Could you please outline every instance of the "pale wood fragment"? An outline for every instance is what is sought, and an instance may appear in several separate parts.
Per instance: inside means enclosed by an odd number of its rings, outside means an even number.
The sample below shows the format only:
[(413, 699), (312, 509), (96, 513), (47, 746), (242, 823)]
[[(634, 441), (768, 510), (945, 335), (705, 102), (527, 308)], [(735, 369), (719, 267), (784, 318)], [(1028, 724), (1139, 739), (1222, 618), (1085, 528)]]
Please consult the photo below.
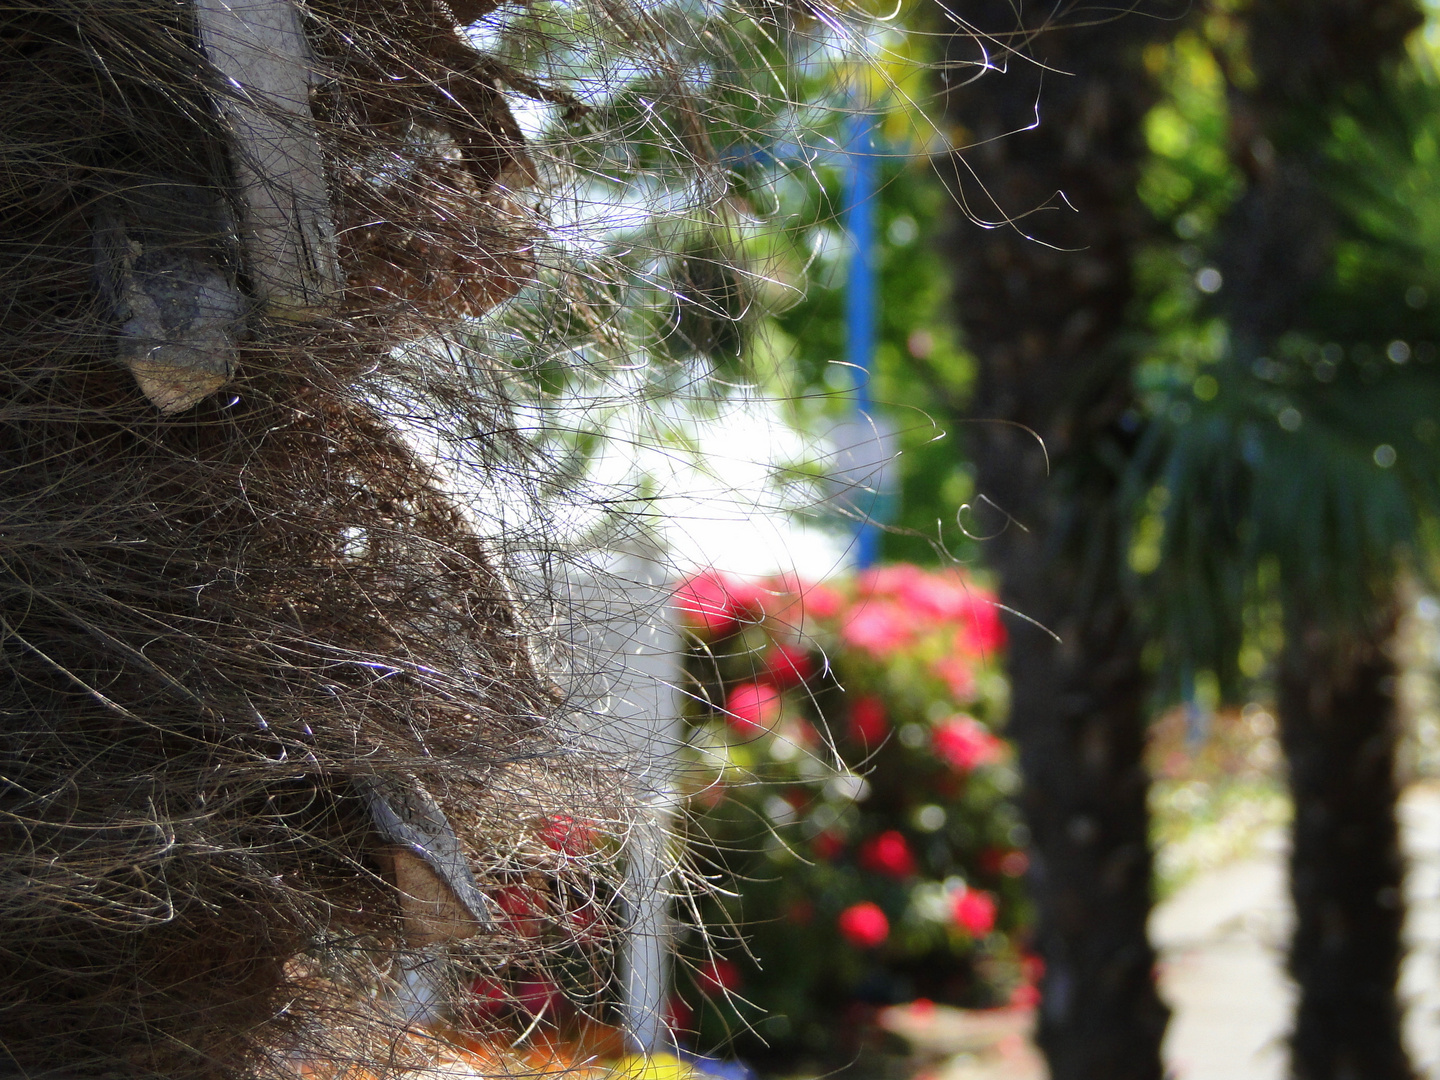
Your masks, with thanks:
[(435, 872), (430, 864), (407, 849), (397, 846), (384, 849), (382, 853), (397, 891), (404, 927), (404, 936), (409, 945), (417, 948), (469, 938), (481, 932), (482, 927), (469, 910), (459, 902), (454, 893)]
[(383, 779), (376, 777), (359, 777), (354, 781), (365, 799), (379, 835), (388, 842), (382, 854), (386, 858), (398, 895), (408, 941), (418, 946), (466, 938), (494, 927), (486, 899), (475, 881), (459, 841), (442, 810), (418, 780)]
[(273, 316), (305, 319), (333, 308), (342, 285), (335, 234), (319, 139), (308, 96), (314, 71), (296, 0), (194, 0), (201, 43), (221, 79), (217, 103), (232, 133), (230, 149), (239, 189), (243, 248), (254, 291)]

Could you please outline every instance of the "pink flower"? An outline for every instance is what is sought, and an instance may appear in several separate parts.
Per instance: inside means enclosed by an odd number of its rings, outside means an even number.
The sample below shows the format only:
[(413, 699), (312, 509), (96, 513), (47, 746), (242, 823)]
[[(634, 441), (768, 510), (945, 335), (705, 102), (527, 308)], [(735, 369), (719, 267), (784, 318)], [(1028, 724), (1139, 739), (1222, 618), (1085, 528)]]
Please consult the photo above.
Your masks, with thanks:
[(764, 616), (764, 591), (754, 585), (711, 570), (699, 573), (681, 583), (675, 592), (675, 603), (686, 625), (710, 638), (722, 637), (737, 630), (741, 622)]
[(1006, 645), (1006, 635), (998, 602), (993, 596), (977, 594), (967, 596), (967, 601), (958, 613), (962, 628), (956, 633), (955, 642), (957, 649), (988, 657)]
[(756, 735), (770, 730), (779, 719), (781, 708), (780, 693), (772, 686), (755, 683), (745, 683), (734, 688), (729, 694), (726, 704), (726, 721), (733, 730), (742, 735)]
[(923, 592), (923, 583), (927, 574), (914, 564), (901, 563), (867, 569), (859, 573), (856, 578), (859, 594), (863, 597), (886, 597), (907, 598), (911, 593)]
[(913, 617), (908, 616), (904, 608), (892, 603), (882, 602), (868, 602), (853, 610), (840, 629), (841, 638), (848, 645), (868, 652), (877, 658), (884, 659), (913, 641), (916, 628)]
[(875, 695), (866, 695), (858, 698), (852, 703), (848, 718), (848, 734), (851, 740), (872, 748), (880, 746), (891, 728), (882, 700)]
[(934, 623), (957, 624), (956, 649), (969, 655), (990, 653), (1004, 646), (1005, 632), (1000, 617), (998, 603), (992, 593), (979, 587), (959, 570), (928, 573), (912, 565), (902, 564), (880, 568), (863, 573), (858, 580), (860, 597), (888, 600), (903, 609), (911, 618)]
[(974, 696), (975, 688), (975, 679), (972, 663), (951, 654), (932, 664), (931, 671), (945, 682), (952, 698), (958, 702), (968, 700)]
[(961, 713), (937, 725), (932, 734), (932, 746), (937, 755), (952, 768), (966, 774), (979, 766), (996, 762), (1003, 753), (1004, 743), (973, 718)]
[(765, 658), (767, 676), (774, 685), (782, 689), (801, 685), (810, 679), (815, 673), (815, 665), (808, 651), (797, 645), (785, 644), (777, 644), (770, 649)]
[(855, 948), (872, 949), (884, 943), (888, 938), (890, 929), (888, 919), (876, 903), (866, 901), (850, 906), (840, 913), (837, 920), (837, 928), (844, 939)]
[(907, 593), (907, 599), (916, 610), (935, 620), (951, 623), (964, 620), (968, 611), (980, 598), (976, 586), (966, 578), (958, 573), (932, 575)]
[(817, 584), (802, 588), (799, 593), (804, 615), (809, 617), (826, 620), (838, 615), (843, 605), (842, 597), (837, 591), (827, 586)]
[(918, 869), (915, 857), (903, 835), (895, 830), (889, 830), (874, 837), (862, 844), (858, 852), (858, 860), (863, 869), (898, 879), (913, 876)]
[(963, 929), (973, 938), (978, 939), (988, 935), (995, 925), (997, 910), (997, 905), (992, 895), (988, 892), (970, 889), (965, 889), (953, 898), (951, 914), (956, 924)]
[(897, 602), (913, 615), (928, 619), (949, 621), (955, 618), (960, 604), (970, 586), (967, 580), (958, 573), (929, 573), (911, 564), (896, 564), (864, 572), (858, 577), (859, 593), (865, 597), (886, 598)]

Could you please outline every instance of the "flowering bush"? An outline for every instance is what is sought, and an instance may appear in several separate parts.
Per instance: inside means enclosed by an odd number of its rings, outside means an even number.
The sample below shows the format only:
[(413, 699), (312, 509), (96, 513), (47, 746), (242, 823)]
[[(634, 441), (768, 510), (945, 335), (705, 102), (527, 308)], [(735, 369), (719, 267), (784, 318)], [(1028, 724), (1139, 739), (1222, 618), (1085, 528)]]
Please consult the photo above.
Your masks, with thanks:
[(1005, 637), (993, 596), (959, 571), (931, 572), (903, 564), (868, 571), (843, 584), (802, 587), (791, 581), (744, 582), (712, 573), (697, 575), (677, 590), (676, 603), (691, 635), (687, 753), (693, 853), (737, 892), (701, 902), (709, 941), (697, 936), (673, 1006), (676, 1020), (708, 1050), (728, 1041), (748, 1057), (852, 1054), (864, 1014), (879, 1006), (922, 997), (974, 1008), (1033, 1000), (1021, 947), (1025, 915), (1019, 879), (1026, 869), (1025, 837), (1011, 798), (1017, 785), (1010, 748), (996, 732), (1006, 694), (998, 663)]

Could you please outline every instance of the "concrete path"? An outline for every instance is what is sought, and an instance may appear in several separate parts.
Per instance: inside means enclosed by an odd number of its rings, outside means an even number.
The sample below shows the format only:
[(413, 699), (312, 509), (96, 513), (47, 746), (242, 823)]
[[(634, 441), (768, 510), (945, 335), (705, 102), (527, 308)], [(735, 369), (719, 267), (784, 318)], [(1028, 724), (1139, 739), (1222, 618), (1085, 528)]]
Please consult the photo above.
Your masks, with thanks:
[[(1286, 1038), (1295, 991), (1284, 971), (1284, 950), (1291, 920), (1285, 877), (1285, 837), (1278, 832), (1264, 840), (1255, 855), (1201, 875), (1160, 906), (1152, 914), (1152, 935), (1162, 955), (1159, 984), (1174, 1013), (1164, 1046), (1172, 1080), (1284, 1080)], [(1401, 991), (1408, 1004), (1407, 1040), (1420, 1077), (1440, 1080), (1440, 784), (1407, 790), (1400, 808), (1404, 841), (1410, 864), (1407, 882), (1409, 954), (1402, 974)], [(916, 1080), (1045, 1080), (1044, 1063), (1025, 1039), (1031, 1016), (1011, 1009), (976, 1015), (933, 1005), (923, 1010), (899, 1006), (881, 1021), (912, 1044), (921, 1063)]]
[(1165, 1044), (1165, 1057), (1176, 1080), (1278, 1080), (1283, 1074), (1285, 1030), (1293, 999), (1293, 989), (1282, 970), (1284, 946), (1291, 918), (1285, 890), (1283, 839), (1276, 835), (1254, 856), (1200, 876), (1155, 910), (1151, 922), (1152, 939), (1161, 953), (1160, 981), (1162, 994), (1174, 1011)]
[[(1295, 991), (1282, 970), (1291, 917), (1285, 883), (1285, 847), (1283, 835), (1270, 836), (1256, 855), (1199, 877), (1154, 911), (1151, 933), (1162, 956), (1161, 990), (1175, 1011), (1165, 1045), (1166, 1059), (1176, 1080), (1282, 1080), (1285, 1070), (1285, 1039)], [(1409, 955), (1402, 975), (1402, 992), (1409, 1005), (1407, 1035), (1414, 1062), (1424, 1076), (1440, 1079), (1440, 787), (1416, 787), (1406, 793), (1401, 808), (1405, 847), (1411, 863), (1407, 882)]]

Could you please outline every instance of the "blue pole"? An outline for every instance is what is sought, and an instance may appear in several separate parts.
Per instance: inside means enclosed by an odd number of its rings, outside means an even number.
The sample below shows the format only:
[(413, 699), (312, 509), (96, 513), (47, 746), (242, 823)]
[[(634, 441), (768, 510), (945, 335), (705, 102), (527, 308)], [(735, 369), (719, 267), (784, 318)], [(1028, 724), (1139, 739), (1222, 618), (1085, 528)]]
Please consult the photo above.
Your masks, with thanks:
[[(851, 242), (845, 302), (847, 335), (846, 358), (855, 381), (854, 406), (863, 423), (868, 420), (871, 408), (869, 389), (870, 370), (875, 349), (877, 300), (875, 227), (876, 165), (873, 118), (860, 106), (848, 118), (842, 213)], [(879, 497), (877, 492), (862, 494), (863, 516), (857, 525), (856, 550), (858, 568), (864, 569), (877, 562), (881, 532), (870, 516)]]

